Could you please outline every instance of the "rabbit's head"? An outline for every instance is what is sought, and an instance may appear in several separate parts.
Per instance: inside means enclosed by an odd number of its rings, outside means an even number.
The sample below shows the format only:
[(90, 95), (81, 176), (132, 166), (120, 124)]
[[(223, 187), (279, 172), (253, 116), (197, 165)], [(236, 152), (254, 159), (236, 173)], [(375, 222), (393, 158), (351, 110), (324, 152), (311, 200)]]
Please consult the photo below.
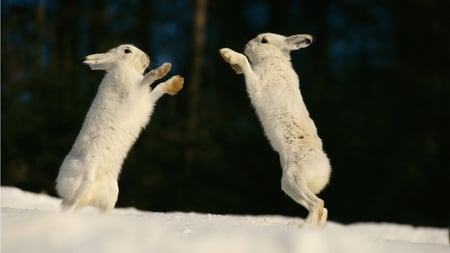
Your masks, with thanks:
[(85, 57), (84, 63), (89, 65), (92, 70), (110, 70), (116, 66), (120, 64), (126, 64), (134, 68), (139, 73), (143, 74), (150, 63), (150, 59), (147, 54), (142, 51), (136, 47), (132, 45), (128, 44), (124, 44), (112, 49), (105, 53), (92, 54)]
[(300, 34), (294, 35), (287, 37), (282, 35), (271, 33), (263, 33), (248, 42), (244, 51), (247, 56), (252, 63), (256, 64), (261, 61), (268, 58), (281, 58), (279, 57), (290, 59), (290, 51), (295, 50), (309, 46), (313, 40), (313, 36), (306, 34)]

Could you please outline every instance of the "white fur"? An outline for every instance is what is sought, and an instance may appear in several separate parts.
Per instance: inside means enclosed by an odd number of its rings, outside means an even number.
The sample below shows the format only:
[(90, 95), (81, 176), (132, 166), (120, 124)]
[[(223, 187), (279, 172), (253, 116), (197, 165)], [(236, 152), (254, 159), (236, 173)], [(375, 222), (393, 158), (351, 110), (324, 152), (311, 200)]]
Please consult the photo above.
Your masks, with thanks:
[(56, 182), (56, 190), (63, 199), (62, 206), (69, 209), (78, 208), (88, 205), (93, 205), (104, 211), (112, 209), (115, 205), (119, 191), (117, 181), (123, 162), (128, 152), (138, 137), (141, 131), (148, 123), (156, 102), (163, 94), (168, 93), (174, 95), (182, 88), (183, 79), (177, 75), (167, 81), (160, 84), (152, 91), (150, 84), (163, 77), (169, 72), (171, 65), (167, 63), (156, 69), (151, 71), (144, 76), (145, 69), (149, 66), (150, 60), (146, 54), (132, 45), (121, 45), (102, 54), (94, 54), (86, 57), (84, 63), (88, 64), (93, 70), (105, 70), (106, 74), (101, 82), (96, 96), (86, 116), (85, 120), (72, 148), (62, 163)]
[(309, 213), (306, 222), (324, 226), (327, 219), (327, 210), (324, 206), (324, 202), (316, 196), (327, 184), (331, 173), (331, 167), (328, 159), (322, 148), (322, 142), (317, 133), (316, 127), (310, 116), (302, 98), (299, 87), (299, 79), (291, 64), (290, 51), (309, 46), (312, 41), (311, 35), (295, 35), (288, 37), (271, 33), (264, 33), (249, 41), (246, 46), (244, 55), (227, 48), (220, 49), (220, 53), (226, 62), (230, 63), (231, 67), (239, 74), (244, 73), (248, 94), (270, 142), (275, 151), (279, 152), (283, 173), (281, 182), (283, 191), (298, 203), (308, 209)]

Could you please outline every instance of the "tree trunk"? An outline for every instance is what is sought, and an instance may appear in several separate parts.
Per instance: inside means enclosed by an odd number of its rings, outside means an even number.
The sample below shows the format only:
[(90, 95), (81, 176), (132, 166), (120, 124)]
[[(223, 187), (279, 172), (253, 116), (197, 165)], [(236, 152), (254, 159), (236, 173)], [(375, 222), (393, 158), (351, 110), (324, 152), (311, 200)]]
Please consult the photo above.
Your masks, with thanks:
[(199, 105), (199, 100), (200, 88), (202, 81), (202, 73), (206, 38), (205, 40), (205, 32), (207, 16), (207, 0), (196, 0), (195, 12), (193, 28), (193, 37), (194, 41), (193, 46), (193, 57), (191, 73), (189, 84), (187, 85), (189, 98), (188, 103), (187, 131), (189, 143), (191, 147), (187, 153), (187, 161), (189, 165), (194, 160), (196, 149), (193, 142), (197, 139), (198, 131)]

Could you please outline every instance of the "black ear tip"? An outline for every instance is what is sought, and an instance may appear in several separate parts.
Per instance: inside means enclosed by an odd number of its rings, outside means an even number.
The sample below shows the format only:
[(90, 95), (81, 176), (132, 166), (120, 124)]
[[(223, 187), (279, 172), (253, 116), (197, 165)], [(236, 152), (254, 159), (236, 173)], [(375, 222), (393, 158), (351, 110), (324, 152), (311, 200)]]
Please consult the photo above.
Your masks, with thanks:
[(308, 37), (310, 38), (305, 38), (305, 43), (309, 45), (310, 44), (313, 42), (313, 37)]

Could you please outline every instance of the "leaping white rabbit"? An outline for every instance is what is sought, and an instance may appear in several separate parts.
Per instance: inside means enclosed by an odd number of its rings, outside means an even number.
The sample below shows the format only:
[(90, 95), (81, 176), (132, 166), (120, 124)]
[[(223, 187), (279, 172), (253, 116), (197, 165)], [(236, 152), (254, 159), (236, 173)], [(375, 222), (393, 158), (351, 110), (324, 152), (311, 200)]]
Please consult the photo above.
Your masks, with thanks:
[(88, 205), (96, 206), (103, 211), (111, 210), (115, 205), (119, 191), (117, 181), (125, 157), (143, 129), (148, 123), (156, 102), (160, 97), (166, 93), (174, 96), (183, 86), (183, 77), (175, 76), (151, 89), (150, 85), (155, 81), (164, 77), (171, 69), (171, 64), (167, 63), (143, 75), (150, 62), (149, 56), (133, 45), (125, 44), (112, 49), (105, 53), (94, 54), (87, 56), (84, 61), (92, 70), (105, 70), (106, 72), (80, 131), (71, 150), (65, 158), (60, 168), (56, 183), (56, 189), (59, 195), (63, 198), (62, 205), (65, 209), (79, 208)]
[(270, 142), (275, 151), (279, 152), (282, 169), (282, 190), (298, 203), (308, 209), (309, 214), (305, 222), (325, 226), (327, 218), (327, 210), (324, 206), (324, 202), (316, 196), (328, 183), (331, 172), (330, 162), (322, 147), (322, 142), (318, 135), (315, 125), (310, 117), (301, 95), (299, 87), (299, 79), (292, 66), (290, 55), (290, 51), (306, 47), (312, 43), (312, 36), (303, 34), (288, 37), (271, 33), (264, 33), (249, 41), (246, 46), (244, 55), (227, 48), (220, 49), (220, 53), (224, 60), (230, 64), (237, 74), (244, 74), (248, 94)]

